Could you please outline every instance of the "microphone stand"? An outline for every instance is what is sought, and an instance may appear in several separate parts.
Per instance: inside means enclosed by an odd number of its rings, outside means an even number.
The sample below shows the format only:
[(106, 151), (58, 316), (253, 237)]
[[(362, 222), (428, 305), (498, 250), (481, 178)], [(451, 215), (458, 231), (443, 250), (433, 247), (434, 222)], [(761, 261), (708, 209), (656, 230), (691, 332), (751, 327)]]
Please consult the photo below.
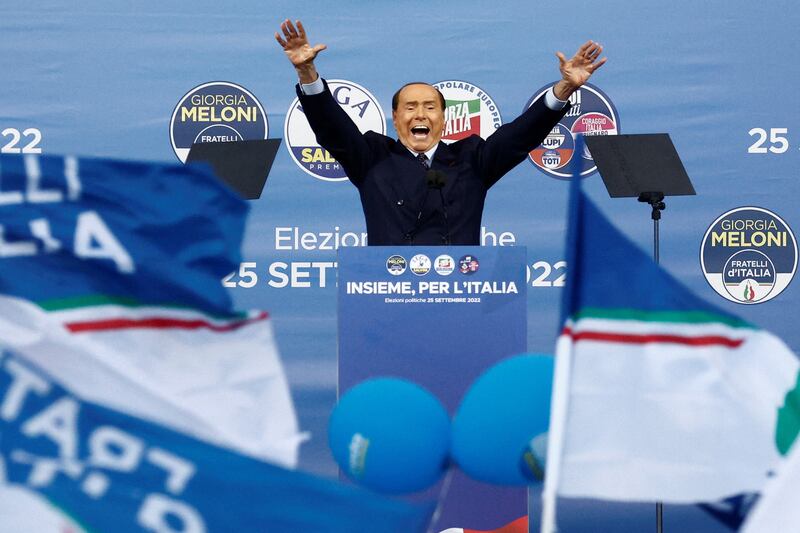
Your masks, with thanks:
[(445, 245), (451, 245), (449, 222), (446, 203), (443, 193), (443, 189), (447, 181), (447, 175), (443, 172), (431, 170), (427, 175), (427, 180), (429, 189), (438, 189), (440, 197), (446, 232), (442, 237)]
[[(422, 200), (416, 220), (414, 227), (409, 231), (406, 232), (404, 236), (406, 241), (411, 243), (416, 235), (420, 228), (423, 216), (423, 212), (431, 189), (431, 179), (432, 178), (428, 177), (428, 186)], [(429, 174), (434, 171), (428, 171), (428, 175)]]
[(443, 193), (443, 188), (447, 181), (447, 175), (442, 172), (435, 170), (428, 170), (426, 174), (426, 179), (427, 187), (421, 203), (414, 227), (404, 235), (407, 242), (411, 243), (419, 230), (422, 224), (424, 209), (431, 190), (436, 189), (439, 191), (445, 223), (446, 233), (441, 237), (445, 245), (450, 245), (450, 230), (446, 204)]

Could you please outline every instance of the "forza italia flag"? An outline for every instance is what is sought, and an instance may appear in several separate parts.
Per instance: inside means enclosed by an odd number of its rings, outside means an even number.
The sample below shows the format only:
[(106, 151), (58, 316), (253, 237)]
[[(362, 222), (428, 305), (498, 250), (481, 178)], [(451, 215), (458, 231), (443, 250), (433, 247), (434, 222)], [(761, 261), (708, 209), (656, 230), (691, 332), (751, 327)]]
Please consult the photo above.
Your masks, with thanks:
[(781, 457), (776, 437), (779, 410), (798, 375), (798, 359), (780, 339), (701, 300), (663, 270), (618, 231), (584, 195), (573, 180), (567, 248), (569, 275), (562, 306), (563, 328), (558, 339), (544, 497), (543, 531), (553, 531), (555, 496), (582, 497), (625, 501), (710, 502), (743, 492), (758, 492)]
[(764, 489), (753, 510), (748, 514), (746, 522), (740, 531), (744, 533), (770, 533), (774, 531), (792, 531), (800, 529), (800, 509), (797, 505), (797, 490), (800, 485), (800, 448), (797, 444), (797, 436), (800, 431), (800, 377), (794, 388), (786, 396), (784, 404), (779, 411), (776, 438), (779, 450), (786, 456), (779, 466), (774, 477), (769, 480)]
[(218, 181), (206, 167), (126, 162), (113, 160), (0, 155), (0, 348), (12, 349), (18, 358), (48, 373), (69, 391), (92, 403), (156, 423), (188, 435), (289, 467), (295, 466), (300, 439), (293, 407), (276, 348), (267, 312), (237, 312), (220, 280), (238, 267), (247, 204)]

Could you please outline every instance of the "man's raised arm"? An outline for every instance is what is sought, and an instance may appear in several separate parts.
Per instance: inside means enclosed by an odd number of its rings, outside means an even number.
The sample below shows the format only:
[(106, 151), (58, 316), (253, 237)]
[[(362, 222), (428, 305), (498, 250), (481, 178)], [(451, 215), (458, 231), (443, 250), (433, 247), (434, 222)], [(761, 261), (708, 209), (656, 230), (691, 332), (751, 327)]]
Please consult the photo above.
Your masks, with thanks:
[(313, 47), (309, 44), (303, 24), (298, 19), (294, 24), (287, 18), (281, 25), (281, 33), (275, 33), (275, 38), (296, 70), (299, 78), (298, 95), (305, 115), (316, 137), (318, 143), (335, 157), (345, 170), (349, 179), (356, 185), (360, 184), (371, 161), (371, 155), (366, 141), (356, 125), (328, 91), (324, 80), (320, 78), (314, 65), (314, 61), (318, 53), (326, 49), (327, 45), (319, 44)]
[(570, 96), (589, 80), (593, 73), (606, 62), (606, 58), (599, 59), (603, 49), (599, 43), (588, 41), (581, 46), (573, 57), (568, 60), (562, 52), (557, 52), (561, 77), (559, 81), (515, 120), (500, 127), (486, 141), (481, 150), (479, 165), (483, 172), (485, 186), (490, 187), (501, 177), (526, 158), (529, 152), (541, 143), (564, 114), (566, 103)]

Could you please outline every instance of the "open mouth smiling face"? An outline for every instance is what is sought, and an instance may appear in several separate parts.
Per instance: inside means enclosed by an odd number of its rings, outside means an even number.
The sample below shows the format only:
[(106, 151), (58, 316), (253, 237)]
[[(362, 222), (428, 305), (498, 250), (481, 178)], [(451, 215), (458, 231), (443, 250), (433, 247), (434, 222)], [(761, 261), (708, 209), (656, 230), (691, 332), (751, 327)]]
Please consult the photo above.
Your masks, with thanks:
[(407, 147), (417, 152), (423, 152), (427, 151), (437, 144), (441, 138), (444, 124), (444, 111), (439, 93), (432, 86), (425, 84), (413, 84), (403, 88), (399, 94), (397, 108), (393, 110), (393, 119), (400, 141)]

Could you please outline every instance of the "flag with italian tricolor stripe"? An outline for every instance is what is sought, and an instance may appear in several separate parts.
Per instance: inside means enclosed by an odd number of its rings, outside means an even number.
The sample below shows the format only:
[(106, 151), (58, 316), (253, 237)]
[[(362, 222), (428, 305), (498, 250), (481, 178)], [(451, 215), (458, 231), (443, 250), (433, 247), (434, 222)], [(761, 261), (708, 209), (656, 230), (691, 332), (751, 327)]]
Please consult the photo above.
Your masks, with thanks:
[(261, 311), (238, 312), (220, 280), (238, 268), (247, 204), (203, 167), (52, 156), (40, 157), (0, 156), (0, 344), (55, 376), (60, 383), (85, 399), (284, 466), (294, 467), (301, 436), (267, 312)]
[(425, 530), (431, 507), (390, 500), (354, 487), (293, 471), (301, 437), (267, 312), (236, 310), (221, 280), (238, 267), (247, 204), (224, 186), (205, 168), (84, 158), (0, 156), (0, 532), (144, 532), (268, 531), (278, 533), (305, 531), (353, 532), (379, 522), (383, 531), (401, 533)]
[(779, 462), (778, 415), (788, 391), (794, 387), (798, 374), (798, 359), (779, 338), (708, 303), (684, 287), (618, 231), (585, 196), (574, 179), (570, 203), (570, 227), (567, 240), (568, 276), (562, 307), (562, 328), (558, 337), (545, 486), (542, 531), (554, 531), (556, 496), (628, 501), (687, 503), (716, 501), (739, 493), (758, 492)]

